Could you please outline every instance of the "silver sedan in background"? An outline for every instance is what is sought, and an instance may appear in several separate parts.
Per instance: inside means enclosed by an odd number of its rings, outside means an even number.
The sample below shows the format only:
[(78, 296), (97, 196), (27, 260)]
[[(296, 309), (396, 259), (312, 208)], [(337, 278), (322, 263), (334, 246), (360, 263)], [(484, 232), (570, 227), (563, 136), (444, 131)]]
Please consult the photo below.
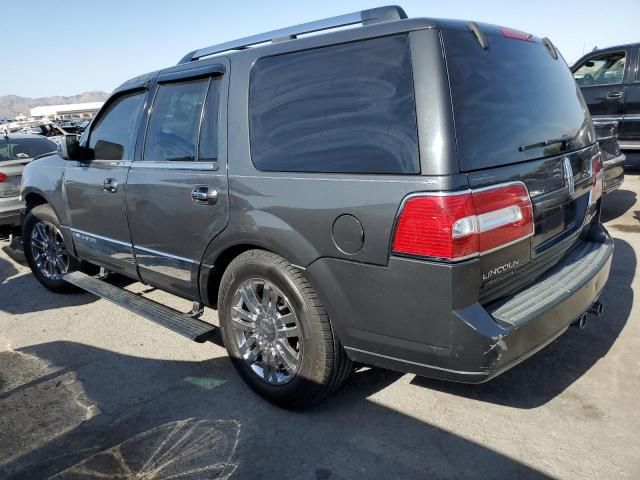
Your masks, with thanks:
[(57, 144), (51, 140), (40, 135), (28, 134), (10, 134), (0, 136), (0, 226), (20, 226), (20, 210), (23, 206), (23, 202), (19, 198), (21, 178), (24, 166), (38, 156), (57, 150)]

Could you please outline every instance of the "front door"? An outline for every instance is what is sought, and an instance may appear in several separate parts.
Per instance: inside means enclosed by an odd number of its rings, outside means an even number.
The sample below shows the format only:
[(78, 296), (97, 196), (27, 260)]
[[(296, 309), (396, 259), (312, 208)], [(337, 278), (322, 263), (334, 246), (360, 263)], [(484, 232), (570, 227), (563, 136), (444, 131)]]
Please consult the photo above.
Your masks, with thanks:
[(217, 73), (191, 78), (174, 74), (159, 77), (147, 124), (142, 157), (132, 164), (127, 183), (127, 207), (132, 243), (140, 275), (144, 282), (192, 299), (199, 298), (197, 281), (201, 260), (208, 243), (226, 226), (228, 219), (228, 206), (225, 135), (227, 79), (219, 68)]
[(64, 187), (70, 218), (73, 243), (77, 253), (81, 258), (118, 272), (137, 277), (127, 222), (125, 194), (125, 187), (129, 167), (134, 156), (136, 127), (138, 123), (146, 91), (140, 90), (122, 93), (112, 97), (92, 124), (85, 150), (85, 160), (72, 163), (66, 169), (64, 180)]
[(628, 53), (624, 50), (601, 54), (597, 54), (584, 61), (574, 72), (574, 77), (580, 88), (594, 120), (612, 120), (621, 121), (623, 112), (625, 92), (624, 85), (624, 76)]

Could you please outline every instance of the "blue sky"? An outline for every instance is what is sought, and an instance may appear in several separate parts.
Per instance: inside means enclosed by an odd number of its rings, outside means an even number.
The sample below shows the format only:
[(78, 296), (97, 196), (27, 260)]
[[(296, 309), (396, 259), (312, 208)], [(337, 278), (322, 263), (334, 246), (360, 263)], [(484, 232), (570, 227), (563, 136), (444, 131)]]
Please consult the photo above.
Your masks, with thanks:
[[(327, 0), (310, 2), (298, 1), (223, 1), (113, 0), (65, 2), (8, 0), (0, 7), (0, 46), (5, 58), (0, 69), (0, 96), (10, 94), (32, 97), (75, 94), (90, 90), (110, 91), (123, 81), (138, 74), (175, 64), (184, 54), (193, 49), (272, 29), (391, 3), (377, 0), (349, 1)], [(607, 3), (600, 0), (510, 0), (457, 0), (441, 1), (397, 0), (410, 17), (427, 16), (483, 21), (519, 29), (540, 36), (549, 36), (570, 63), (595, 46), (601, 47), (639, 41), (640, 0), (619, 0)]]

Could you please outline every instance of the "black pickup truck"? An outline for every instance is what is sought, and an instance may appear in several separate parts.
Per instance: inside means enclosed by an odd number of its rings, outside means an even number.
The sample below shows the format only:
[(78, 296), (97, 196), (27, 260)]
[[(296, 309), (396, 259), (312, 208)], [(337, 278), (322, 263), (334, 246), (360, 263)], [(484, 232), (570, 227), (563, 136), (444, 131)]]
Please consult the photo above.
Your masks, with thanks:
[(605, 49), (595, 50), (585, 55), (577, 61), (571, 69), (591, 112), (594, 123), (612, 121), (618, 122), (618, 138), (621, 150), (626, 156), (625, 167), (640, 168), (640, 43), (631, 44), (609, 47)]

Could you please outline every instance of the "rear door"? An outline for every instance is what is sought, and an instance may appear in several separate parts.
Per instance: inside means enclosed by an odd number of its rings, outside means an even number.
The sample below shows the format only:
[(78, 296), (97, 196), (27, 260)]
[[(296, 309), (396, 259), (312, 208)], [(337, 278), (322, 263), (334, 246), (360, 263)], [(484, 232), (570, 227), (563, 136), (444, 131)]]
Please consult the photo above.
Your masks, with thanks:
[(621, 121), (624, 109), (625, 94), (624, 81), (625, 72), (629, 58), (629, 52), (624, 49), (615, 51), (595, 54), (588, 58), (574, 68), (574, 77), (580, 88), (594, 120), (601, 119), (612, 119)]
[(197, 279), (201, 261), (206, 245), (226, 226), (228, 219), (228, 201), (226, 167), (226, 103), (228, 79), (224, 72), (228, 70), (228, 64), (211, 64), (206, 67), (162, 74), (158, 78), (153, 101), (148, 117), (142, 155), (131, 167), (127, 184), (127, 207), (129, 226), (139, 272), (143, 281), (185, 297), (195, 299), (199, 297)]

